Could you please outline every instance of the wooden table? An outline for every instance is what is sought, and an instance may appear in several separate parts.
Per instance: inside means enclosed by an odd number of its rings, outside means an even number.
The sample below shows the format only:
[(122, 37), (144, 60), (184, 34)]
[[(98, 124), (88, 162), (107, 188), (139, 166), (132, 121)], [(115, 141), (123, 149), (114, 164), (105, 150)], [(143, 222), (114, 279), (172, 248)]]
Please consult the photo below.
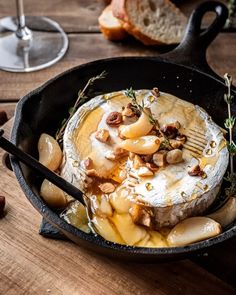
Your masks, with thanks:
[[(221, 245), (213, 253), (204, 255), (190, 260), (161, 264), (151, 264), (147, 265), (113, 261), (90, 252), (70, 242), (45, 239), (37, 233), (42, 218), (29, 203), (22, 192), (12, 172), (6, 169), (0, 160), (0, 195), (4, 195), (7, 201), (6, 216), (0, 220), (0, 295), (38, 294), (148, 294), (235, 294), (236, 290), (235, 276), (236, 270), (235, 264), (236, 260), (236, 239), (232, 239)], [(47, 16), (59, 22), (68, 34), (70, 47), (64, 59), (48, 69), (34, 73), (22, 74), (0, 72), (0, 110), (6, 110), (10, 119), (13, 115), (16, 102), (25, 94), (57, 74), (73, 66), (95, 59), (116, 56), (139, 55), (151, 55), (158, 54), (158, 50), (146, 47), (131, 39), (124, 42), (114, 43), (109, 42), (100, 34), (96, 19), (104, 6), (104, 2), (92, 0), (43, 0), (39, 1), (25, 0), (26, 12), (29, 16), (34, 14)], [(227, 71), (236, 78), (236, 21), (234, 20), (233, 28), (229, 31), (222, 31), (208, 50), (208, 60), (213, 69), (222, 76)], [(0, 1), (0, 17), (14, 14), (14, 1)], [(201, 0), (193, 1), (177, 1), (187, 16), (193, 8)], [(9, 135), (12, 124), (12, 119), (3, 127)], [(0, 150), (0, 158), (4, 154)]]

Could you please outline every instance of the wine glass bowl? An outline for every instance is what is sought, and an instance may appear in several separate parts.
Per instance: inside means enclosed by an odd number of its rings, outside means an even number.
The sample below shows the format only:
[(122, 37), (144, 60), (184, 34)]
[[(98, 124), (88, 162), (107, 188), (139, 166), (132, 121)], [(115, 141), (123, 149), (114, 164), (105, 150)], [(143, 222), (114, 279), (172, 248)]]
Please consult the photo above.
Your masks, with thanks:
[(0, 69), (13, 72), (30, 72), (42, 69), (51, 66), (63, 57), (68, 47), (68, 40), (67, 36), (59, 24), (49, 18), (36, 16), (24, 16), (23, 9), (23, 4), (22, 0), (17, 0), (17, 17), (7, 17), (0, 19)]

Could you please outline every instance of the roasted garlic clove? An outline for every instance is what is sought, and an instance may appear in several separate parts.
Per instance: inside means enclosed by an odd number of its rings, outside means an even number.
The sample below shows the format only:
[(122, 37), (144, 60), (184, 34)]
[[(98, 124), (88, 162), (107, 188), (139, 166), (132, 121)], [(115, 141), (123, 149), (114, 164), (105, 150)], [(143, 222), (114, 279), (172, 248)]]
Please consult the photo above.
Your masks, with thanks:
[(42, 184), (41, 186), (40, 193), (41, 196), (44, 200), (50, 207), (57, 208), (62, 208), (66, 207), (67, 203), (67, 200), (64, 192), (59, 188), (47, 180), (45, 179)]
[(208, 239), (212, 237), (216, 236), (221, 233), (221, 225), (212, 219), (207, 217), (192, 217), (184, 220), (177, 224), (170, 232), (167, 237), (167, 241), (169, 245), (169, 246), (176, 247), (188, 245), (202, 240)]
[(150, 135), (148, 136), (143, 136), (136, 139), (127, 139), (123, 141), (120, 143), (120, 147), (130, 152), (136, 153), (137, 154), (146, 155), (155, 153), (159, 148), (160, 146), (160, 141), (158, 137), (156, 136)]
[(135, 138), (140, 137), (146, 135), (152, 130), (153, 126), (154, 125), (150, 122), (150, 118), (149, 116), (151, 113), (149, 109), (147, 108), (145, 108), (138, 120), (134, 123), (129, 125), (123, 125), (119, 127), (119, 131), (122, 138), (124, 137), (127, 138)]
[(51, 170), (54, 171), (58, 169), (61, 163), (62, 159), (62, 152), (60, 147), (57, 141), (51, 136), (47, 134), (43, 133), (43, 135), (42, 133), (38, 142), (39, 162)]
[(225, 227), (232, 223), (236, 218), (236, 198), (234, 197), (230, 197), (229, 199), (220, 209), (213, 213), (206, 216), (212, 219), (221, 224), (222, 227)]

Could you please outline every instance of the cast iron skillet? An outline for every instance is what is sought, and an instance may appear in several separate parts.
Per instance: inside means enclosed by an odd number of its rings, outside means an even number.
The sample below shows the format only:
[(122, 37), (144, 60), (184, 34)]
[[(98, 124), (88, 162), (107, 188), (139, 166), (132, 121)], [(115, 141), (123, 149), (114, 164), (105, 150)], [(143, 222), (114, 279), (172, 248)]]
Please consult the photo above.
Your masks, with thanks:
[[(157, 85), (163, 91), (173, 94), (181, 98), (201, 106), (212, 115), (214, 121), (221, 125), (227, 115), (225, 102), (223, 100), (223, 95), (226, 90), (222, 79), (215, 74), (209, 67), (206, 61), (205, 54), (208, 46), (220, 31), (224, 24), (228, 14), (226, 7), (219, 2), (204, 2), (191, 15), (184, 39), (180, 45), (171, 53), (158, 57), (131, 57), (111, 58), (92, 62), (71, 69), (52, 79), (20, 100), (17, 106), (11, 139), (13, 143), (37, 158), (37, 143), (40, 133), (44, 132), (54, 135), (63, 118), (67, 116), (68, 110), (77, 97), (78, 90), (82, 88), (89, 78), (106, 70), (108, 74), (107, 78), (98, 82), (94, 87), (94, 91), (105, 93), (125, 89), (131, 86), (135, 89), (150, 89)], [(184, 247), (170, 248), (144, 248), (125, 246), (109, 242), (98, 236), (87, 234), (75, 228), (59, 218), (58, 214), (50, 209), (39, 196), (39, 189), (42, 178), (12, 157), (12, 165), (17, 178), (28, 199), (32, 204), (52, 225), (56, 227), (71, 240), (87, 248), (102, 254), (113, 257), (139, 261), (152, 261), (185, 257), (194, 252), (200, 251), (230, 238), (236, 234), (236, 223), (220, 235), (214, 238)], [(200, 29), (203, 16), (211, 10), (217, 15), (214, 21), (204, 32)]]

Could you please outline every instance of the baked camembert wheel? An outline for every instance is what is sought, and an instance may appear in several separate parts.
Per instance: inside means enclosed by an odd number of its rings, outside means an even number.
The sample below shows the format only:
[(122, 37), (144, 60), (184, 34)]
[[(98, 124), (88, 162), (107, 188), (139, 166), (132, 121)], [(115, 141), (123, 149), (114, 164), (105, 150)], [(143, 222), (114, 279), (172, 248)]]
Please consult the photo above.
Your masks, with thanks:
[(121, 91), (95, 97), (80, 107), (68, 124), (63, 139), (63, 162), (61, 168), (61, 176), (79, 188), (90, 198), (93, 217), (92, 221), (99, 234), (110, 241), (128, 245), (151, 247), (164, 247), (169, 245), (165, 237), (172, 227), (188, 217), (202, 215), (215, 199), (219, 191), (224, 174), (227, 168), (229, 157), (223, 130), (213, 122), (210, 116), (200, 107), (169, 94), (160, 92), (156, 88), (152, 90)]

